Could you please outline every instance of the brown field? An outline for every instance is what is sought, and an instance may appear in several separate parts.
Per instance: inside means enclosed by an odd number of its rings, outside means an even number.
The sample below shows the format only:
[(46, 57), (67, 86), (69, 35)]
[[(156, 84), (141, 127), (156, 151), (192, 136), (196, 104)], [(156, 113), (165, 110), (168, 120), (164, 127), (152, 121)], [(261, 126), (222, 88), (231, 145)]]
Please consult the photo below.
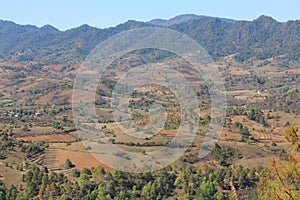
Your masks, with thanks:
[(57, 130), (55, 128), (51, 127), (40, 127), (36, 126), (32, 128), (30, 128), (30, 131), (25, 131), (21, 128), (16, 128), (14, 129), (14, 133), (17, 137), (20, 136), (33, 135), (37, 135), (46, 134), (50, 132), (56, 132)]
[(53, 64), (49, 65), (45, 65), (42, 67), (49, 70), (53, 70), (58, 71), (62, 69), (63, 67), (63, 65), (56, 65)]
[(46, 165), (51, 169), (63, 169), (66, 159), (70, 159), (73, 164), (75, 164), (75, 167), (79, 169), (95, 167), (100, 165), (106, 168), (109, 168), (106, 166), (98, 160), (90, 153), (86, 151), (84, 146), (82, 142), (78, 142), (76, 143), (72, 143), (69, 147), (65, 144), (61, 143), (51, 144), (45, 155), (45, 159), (48, 159), (48, 157), (51, 157), (51, 160), (47, 160)]
[(59, 105), (59, 104), (63, 104), (67, 102), (68, 103), (72, 103), (72, 92), (74, 92), (70, 89), (68, 90), (58, 90), (50, 92), (47, 94), (42, 96), (35, 101), (38, 103), (44, 104), (48, 102), (50, 102)]
[[(288, 121), (291, 124), (300, 124), (300, 116), (292, 113), (287, 113), (283, 111), (275, 111), (277, 112), (272, 112), (269, 114), (275, 118), (271, 119), (268, 119), (268, 123), (274, 127), (276, 127), (278, 128), (277, 131), (282, 131), (286, 128), (284, 126)], [(277, 115), (279, 116), (279, 118), (278, 120), (274, 117)]]
[[(26, 84), (22, 85), (23, 86), (18, 89), (21, 90), (28, 90), (33, 88), (37, 88), (39, 86), (43, 83), (43, 79), (37, 79), (34, 77), (27, 77), (28, 80), (27, 80)], [(30, 79), (34, 79), (35, 80), (31, 83)]]
[(0, 165), (0, 179), (4, 181), (6, 186), (11, 186), (12, 184), (16, 186), (21, 183), (22, 172), (19, 171), (13, 168), (7, 167), (1, 162)]
[[(48, 110), (52, 110), (52, 104), (56, 110), (60, 107), (71, 107), (72, 99), (72, 89), (64, 87), (56, 87), (53, 90), (53, 86), (66, 86), (66, 81), (70, 78), (59, 72), (64, 65), (44, 65), (45, 72), (37, 70), (34, 74), (28, 73), (26, 78), (14, 78), (19, 74), (12, 70), (2, 70), (0, 67), (0, 83), (1, 97), (0, 102), (8, 106), (3, 110), (10, 110), (14, 108), (31, 109), (32, 104), (36, 108), (36, 112), (43, 112), (43, 105), (48, 104)], [(266, 110), (265, 113), (266, 120), (270, 127), (264, 127), (260, 124), (247, 118), (247, 116), (228, 116), (232, 119), (232, 123), (239, 122), (248, 127), (250, 134), (259, 140), (247, 143), (248, 142), (237, 142), (243, 135), (231, 131), (228, 127), (224, 127), (218, 141), (220, 145), (228, 146), (234, 149), (240, 154), (242, 154), (242, 158), (235, 158), (233, 164), (240, 164), (248, 167), (267, 166), (271, 163), (272, 158), (279, 156), (271, 150), (289, 149), (289, 148), (282, 135), (288, 124), (300, 124), (300, 117), (294, 114), (281, 111), (272, 111)], [(75, 132), (71, 133), (59, 133), (60, 130), (55, 129), (51, 126), (43, 127), (38, 126), (38, 123), (50, 125), (56, 120), (57, 121), (63, 114), (68, 116), (68, 120), (72, 118), (71, 110), (65, 109), (53, 117), (53, 121), (40, 118), (29, 119), (33, 126), (30, 131), (24, 132), (23, 127), (19, 128), (13, 128), (13, 133), (18, 140), (33, 141), (46, 141), (50, 144), (45, 153), (37, 155), (37, 157), (29, 160), (39, 165), (47, 166), (50, 171), (70, 172), (64, 166), (66, 159), (70, 159), (78, 169), (95, 167), (99, 165), (108, 168), (87, 151), (82, 142), (74, 142), (78, 136)], [(253, 84), (246, 79), (254, 74), (260, 77), (269, 79), (271, 84), (276, 83), (276, 78), (284, 77), (287, 74), (300, 74), (300, 69), (280, 70), (278, 66), (269, 64), (264, 66), (258, 67), (263, 61), (258, 61), (254, 62), (253, 66), (244, 66), (228, 57), (217, 65), (225, 76), (245, 78), (245, 82), (236, 82), (226, 91), (229, 101), (237, 102), (250, 103), (266, 101), (265, 97), (267, 97), (273, 94), (269, 86), (251, 85)], [(149, 134), (147, 139), (135, 137), (131, 135), (124, 133), (116, 123), (108, 123), (106, 128), (107, 138), (116, 140), (114, 142), (130, 142), (143, 144), (147, 142), (162, 143), (168, 141), (176, 135), (176, 131), (164, 130), (153, 136)], [(20, 181), (22, 172), (15, 170), (16, 165), (24, 160), (24, 154), (18, 152), (3, 161), (0, 165), (0, 179), (4, 179), (6, 184), (13, 184), (17, 185)], [(156, 86), (148, 86), (136, 90), (140, 92), (153, 92), (157, 96), (162, 97), (157, 99), (156, 103), (173, 103), (164, 97), (172, 97), (171, 93), (167, 90), (159, 91)], [(118, 144), (119, 147), (127, 151), (139, 153), (143, 151), (150, 152), (162, 148), (161, 146), (132, 146), (124, 144)], [(110, 108), (97, 108), (98, 117), (102, 119), (109, 119), (113, 118)], [(193, 153), (197, 154), (201, 145), (203, 137), (197, 136), (194, 142), (194, 146), (190, 148), (186, 155)], [(0, 62), (0, 66), (14, 66), (29, 69), (31, 64), (36, 63), (18, 64)], [(28, 96), (28, 90), (41, 88), (44, 93), (33, 96)], [(200, 113), (201, 117), (206, 117), (206, 115), (211, 115), (209, 108), (204, 104)], [(188, 165), (201, 166), (203, 162), (188, 163), (178, 160), (175, 165)], [(198, 87), (205, 83), (201, 80), (196, 79), (191, 85)], [(213, 160), (209, 157), (205, 161), (218, 167), (217, 161)], [(80, 93), (74, 98), (89, 101), (91, 99), (83, 99), (84, 94)], [(199, 132), (203, 132), (207, 131), (207, 126), (199, 126)], [(27, 123), (19, 120), (13, 117), (17, 125)], [(195, 78), (193, 74), (186, 74), (186, 78)], [(27, 102), (25, 107), (25, 99), (32, 98), (32, 102)], [(6, 167), (5, 162), (12, 164), (12, 167)], [(273, 118), (267, 119), (268, 111)], [(276, 142), (277, 146), (271, 146), (272, 142)], [(144, 109), (140, 114), (147, 115)], [(115, 71), (118, 76), (120, 70), (116, 69)], [(105, 124), (98, 124), (100, 129)], [(177, 61), (169, 60), (175, 65)], [(200, 96), (199, 103), (203, 100)], [(4, 124), (9, 126), (9, 121)], [(64, 127), (64, 131), (70, 127)], [(103, 97), (107, 100), (110, 97)], [(105, 155), (100, 155), (103, 159)], [(277, 114), (280, 118), (276, 119)], [(270, 63), (274, 63), (271, 59)], [(16, 95), (13, 91), (17, 91)], [(12, 101), (16, 98), (16, 102)], [(135, 132), (134, 128), (131, 132)]]
[[(223, 141), (219, 141), (218, 143), (222, 145), (228, 146), (236, 150), (243, 155), (243, 159), (237, 159), (234, 164), (239, 164), (248, 167), (269, 166), (272, 160), (272, 159), (276, 157), (270, 150), (269, 147), (262, 143), (249, 144), (242, 142), (237, 142), (231, 141), (233, 142)], [(286, 142), (282, 143), (279, 143), (276, 149), (282, 149), (280, 148), (288, 149), (289, 144)]]
[(241, 139), (241, 135), (239, 133), (235, 133), (227, 130), (227, 129), (224, 128), (221, 133), (219, 139), (220, 140), (224, 140), (224, 141), (228, 140), (232, 140), (237, 141), (240, 137)]
[(229, 69), (229, 73), (232, 75), (249, 75), (250, 74), (249, 70), (245, 70), (237, 67), (232, 67)]
[(32, 141), (39, 141), (54, 142), (52, 143), (59, 142), (73, 142), (77, 139), (75, 137), (69, 134), (54, 134), (52, 135), (46, 135), (32, 136), (28, 136), (16, 138), (17, 140)]
[[(5, 185), (9, 187), (9, 186), (13, 185), (12, 184), (16, 186), (21, 183), (21, 176), (23, 172), (20, 171), (16, 169), (16, 165), (23, 162), (24, 160), (24, 153), (19, 151), (18, 147), (17, 149), (13, 152), (7, 152), (4, 154), (8, 157), (6, 159), (0, 162), (0, 179), (4, 180)], [(9, 163), (8, 167), (7, 165), (6, 167), (5, 163)]]
[(87, 152), (78, 152), (67, 150), (58, 150), (57, 156), (57, 160), (55, 164), (57, 166), (63, 166), (65, 163), (66, 159), (68, 159), (69, 158), (75, 166), (75, 167), (79, 169), (95, 167), (100, 166), (104, 166), (102, 167), (109, 168), (103, 164), (94, 157), (93, 156), (91, 153)]

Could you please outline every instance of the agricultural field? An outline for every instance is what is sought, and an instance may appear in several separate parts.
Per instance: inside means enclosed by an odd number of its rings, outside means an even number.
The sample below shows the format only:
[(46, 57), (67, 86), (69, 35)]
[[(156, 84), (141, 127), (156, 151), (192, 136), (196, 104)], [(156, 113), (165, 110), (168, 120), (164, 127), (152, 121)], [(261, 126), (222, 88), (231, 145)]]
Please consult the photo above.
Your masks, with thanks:
[[(227, 42), (229, 54), (212, 50), (212, 55), (218, 55), (215, 62), (203, 66), (203, 77), (185, 58), (160, 50), (150, 49), (133, 51), (118, 58), (107, 66), (96, 86), (90, 84), (99, 73), (96, 67), (86, 70), (82, 77), (77, 77), (79, 71), (86, 68), (84, 60), (76, 60), (68, 56), (83, 55), (89, 47), (81, 49), (69, 44), (60, 45), (57, 56), (45, 49), (42, 53), (42, 59), (13, 59), (9, 61), (0, 59), (0, 199), (121, 199), (165, 199), (169, 200), (214, 199), (266, 199), (266, 195), (275, 194), (282, 199), (300, 199), (290, 197), (300, 197), (299, 162), (300, 140), (299, 132), (300, 116), (300, 63), (295, 58), (296, 53), (289, 55), (277, 50), (271, 54), (265, 52), (272, 50), (249, 45), (254, 52), (243, 51), (235, 52), (237, 47), (230, 46), (235, 40)], [(214, 91), (210, 91), (211, 87), (220, 83), (224, 84), (224, 90), (218, 91), (226, 104), (222, 118), (215, 113), (221, 105), (213, 105)], [(186, 150), (169, 165), (158, 169), (154, 168), (161, 165), (157, 158), (171, 159), (176, 150)], [(206, 73), (216, 67), (221, 75), (221, 80), (214, 82), (214, 74)], [(263, 16), (252, 23), (263, 22), (270, 19)], [(165, 66), (172, 66), (172, 73), (166, 73)], [(191, 144), (179, 143), (193, 137)], [(126, 79), (126, 72), (134, 74), (133, 78)], [(109, 35), (119, 30), (105, 29)], [(180, 24), (172, 26), (173, 29), (182, 29)], [(27, 56), (26, 51), (14, 56)], [(74, 45), (80, 45), (83, 40), (77, 40)], [(162, 154), (154, 155), (161, 149), (165, 150)], [(201, 151), (207, 152), (207, 156), (201, 157)], [(190, 112), (190, 116), (183, 112), (184, 108)], [(290, 41), (284, 41), (288, 44), (294, 48)], [(218, 127), (221, 132), (215, 131), (214, 127)], [(205, 40), (206, 44), (215, 40)], [(190, 32), (194, 25), (185, 31)], [(145, 63), (154, 63), (146, 67)], [(145, 75), (143, 69), (150, 73)], [(218, 36), (223, 36), (223, 30)], [(93, 37), (99, 35), (93, 32)], [(192, 119), (198, 119), (192, 124)], [(190, 104), (185, 106), (182, 102)]]
[[(67, 78), (61, 79), (58, 71), (62, 70), (61, 66), (52, 66), (33, 63), (27, 63), (24, 68), (22, 63), (1, 63), (1, 70), (0, 74), (3, 88), (7, 88), (11, 90), (2, 90), (1, 97), (1, 130), (9, 129), (11, 135), (19, 141), (30, 142), (38, 142), (45, 141), (48, 146), (40, 156), (39, 163), (44, 163), (43, 158), (49, 169), (64, 170), (63, 163), (68, 158), (79, 168), (88, 167), (95, 167), (99, 162), (91, 156), (83, 145), (80, 136), (76, 132), (71, 110), (72, 80)], [(271, 144), (275, 143), (278, 150), (284, 147), (286, 143), (282, 135), (287, 126), (299, 123), (298, 110), (288, 111), (280, 107), (281, 102), (277, 102), (277, 105), (268, 105), (270, 98), (280, 99), (284, 95), (288, 95), (295, 90), (291, 87), (295, 84), (287, 79), (297, 82), (293, 77), (298, 76), (300, 72), (299, 69), (282, 70), (277, 66), (276, 59), (268, 60), (267, 65), (261, 66), (260, 62), (253, 62), (251, 66), (238, 63), (228, 57), (217, 63), (224, 76), (228, 101), (228, 110), (224, 127), (220, 135), (218, 143), (226, 146), (230, 146), (238, 151), (245, 148), (264, 149), (263, 158), (255, 151), (250, 151), (242, 158), (235, 162), (250, 167), (255, 163), (259, 165), (266, 165), (268, 159), (276, 155)], [(147, 106), (155, 102), (168, 108), (165, 125), (159, 132), (146, 138), (135, 138), (123, 132), (113, 118), (112, 113), (106, 106), (97, 106), (97, 113), (100, 122), (99, 124), (106, 137), (125, 150), (135, 152), (150, 152), (158, 149), (170, 142), (175, 135), (180, 122), (180, 115), (178, 115), (178, 103), (173, 93), (165, 88), (154, 85), (148, 87), (140, 88), (129, 100), (134, 123), (147, 126), (150, 122)], [(205, 95), (200, 97), (202, 103), (200, 117), (199, 130), (196, 137), (197, 142), (203, 140), (203, 134), (207, 129), (209, 121), (210, 110), (207, 103), (206, 92), (201, 87), (202, 81), (196, 80), (190, 85), (197, 85), (198, 93)], [(260, 116), (264, 118), (264, 122), (249, 117), (248, 115), (252, 108), (258, 111)], [(106, 82), (100, 85), (106, 93), (98, 93), (103, 100), (111, 88)], [(237, 122), (249, 130), (245, 136), (238, 128), (233, 127)], [(29, 74), (35, 65), (42, 66), (38, 74)], [(64, 73), (75, 74), (76, 67), (65, 69)], [(200, 145), (196, 143), (189, 152), (196, 152)], [(290, 105), (299, 105), (296, 100), (291, 99)], [(85, 157), (90, 161), (82, 163), (80, 157)], [(111, 69), (110, 74), (117, 74), (116, 69)], [(281, 81), (286, 83), (282, 88), (278, 87)], [(284, 90), (284, 94), (277, 95), (278, 90)], [(289, 82), (291, 85), (290, 89), (284, 89)], [(191, 75), (186, 76), (190, 79), (196, 79)], [(53, 157), (53, 162), (49, 161), (48, 157)], [(190, 164), (197, 166), (197, 161)], [(279, 71), (274, 73), (274, 67)], [(21, 73), (23, 77), (16, 77)], [(236, 67), (228, 67), (229, 64)], [(175, 62), (169, 59), (170, 63)], [(46, 76), (50, 73), (51, 77)], [(7, 65), (11, 67), (2, 67)]]

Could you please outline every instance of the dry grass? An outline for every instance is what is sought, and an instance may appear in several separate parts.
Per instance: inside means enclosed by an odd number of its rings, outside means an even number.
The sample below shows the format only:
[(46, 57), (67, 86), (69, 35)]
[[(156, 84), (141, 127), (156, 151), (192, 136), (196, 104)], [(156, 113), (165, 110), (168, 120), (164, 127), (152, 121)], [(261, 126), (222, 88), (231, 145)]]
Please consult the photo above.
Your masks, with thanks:
[(10, 187), (12, 184), (16, 186), (20, 184), (21, 182), (22, 172), (19, 171), (13, 168), (7, 167), (2, 163), (0, 163), (0, 180), (1, 178), (4, 182), (6, 186)]
[(84, 145), (80, 142), (76, 142), (78, 143), (73, 143), (69, 146), (66, 146), (66, 144), (56, 143), (58, 144), (52, 144), (49, 149), (50, 150), (46, 151), (46, 157), (48, 152), (48, 154), (53, 154), (53, 150), (57, 151), (56, 152), (55, 158), (54, 158), (52, 163), (49, 163), (49, 167), (52, 168), (64, 168), (64, 166), (66, 159), (70, 159), (73, 164), (75, 164), (75, 167), (79, 169), (85, 168), (89, 168), (99, 166), (99, 165), (104, 167), (107, 168), (107, 166), (106, 166), (98, 160), (90, 153), (86, 151)]
[(17, 140), (32, 141), (40, 141), (53, 142), (53, 143), (58, 142), (73, 142), (77, 139), (75, 137), (69, 134), (55, 134), (53, 135), (48, 135), (32, 136), (28, 136), (16, 138)]

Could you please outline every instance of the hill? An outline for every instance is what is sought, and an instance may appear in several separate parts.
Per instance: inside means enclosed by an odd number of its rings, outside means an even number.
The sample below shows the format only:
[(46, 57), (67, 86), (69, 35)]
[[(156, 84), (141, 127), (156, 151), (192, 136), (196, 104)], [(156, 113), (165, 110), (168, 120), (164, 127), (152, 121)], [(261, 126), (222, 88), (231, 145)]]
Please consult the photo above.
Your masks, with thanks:
[[(160, 26), (164, 26), (167, 27), (173, 25), (182, 23), (187, 22), (191, 20), (196, 20), (206, 18), (214, 18), (216, 17), (211, 17), (202, 15), (188, 14), (182, 14), (184, 15), (179, 15), (167, 20), (165, 19), (154, 19), (148, 22), (154, 25)], [(229, 22), (235, 22), (235, 20), (223, 18), (218, 18), (221, 19), (222, 21)]]
[(162, 20), (158, 19), (147, 22), (128, 21), (115, 27), (101, 29), (85, 25), (65, 31), (60, 31), (49, 25), (39, 28), (35, 26), (27, 25), (20, 25), (7, 21), (0, 21), (0, 42), (1, 46), (0, 53), (0, 59), (4, 60), (27, 61), (45, 61), (55, 63), (61, 63), (73, 60), (81, 60), (100, 42), (117, 33), (134, 28), (154, 26), (166, 26), (170, 28), (186, 34), (196, 40), (207, 49), (214, 59), (218, 59), (230, 55), (235, 54), (235, 60), (242, 62), (251, 58), (260, 59), (265, 59), (280, 55), (286, 55), (292, 61), (299, 61), (300, 39), (300, 21), (278, 22), (270, 17), (262, 16), (252, 21), (236, 21), (228, 19), (217, 18), (193, 15), (181, 15), (169, 20)]
[(27, 61), (44, 61), (58, 63), (62, 63), (67, 61), (83, 59), (98, 43), (115, 34), (125, 30), (148, 26), (153, 26), (142, 22), (137, 22), (131, 20), (112, 28), (100, 29), (86, 25), (85, 25), (65, 31), (60, 31), (49, 25), (39, 28), (35, 26), (25, 25), (20, 25), (7, 21), (0, 21), (0, 41), (1, 45), (0, 54), (0, 58), (4, 60)]
[(290, 21), (283, 23), (278, 22), (270, 17), (266, 16), (262, 16), (252, 21), (238, 21), (231, 24), (220, 19), (212, 18), (205, 18), (197, 20), (192, 20), (185, 23), (178, 24), (170, 27), (171, 28), (189, 35), (203, 45), (214, 58), (218, 58), (233, 54), (236, 54), (236, 61), (244, 61), (252, 57), (263, 60), (274, 56), (283, 55), (288, 56), (290, 60), (299, 60), (300, 40), (299, 36), (300, 30), (300, 21)]
[[(215, 59), (219, 59), (215, 64), (221, 72), (225, 87), (227, 104), (226, 115), (218, 140), (205, 158), (199, 158), (199, 149), (210, 147), (205, 142), (205, 138), (212, 125), (221, 119), (214, 117), (209, 86), (187, 62), (179, 57), (162, 51), (142, 50), (135, 51), (118, 58), (107, 68), (96, 89), (95, 102), (81, 101), (78, 108), (79, 117), (75, 118), (77, 110), (72, 100), (85, 94), (74, 95), (74, 86), (81, 60), (100, 42), (117, 33), (134, 28), (152, 26), (164, 26), (147, 22), (128, 21), (115, 27), (102, 29), (85, 25), (65, 31), (61, 31), (50, 25), (39, 27), (28, 25), (20, 25), (6, 21), (0, 21), (0, 57), (5, 60), (0, 63), (0, 199), (223, 199), (270, 199), (279, 197), (283, 199), (299, 199), (300, 149), (299, 128), (292, 124), (299, 124), (300, 104), (300, 63), (291, 61), (298, 60), (299, 50), (299, 20), (282, 23), (264, 15), (253, 21), (231, 21), (210, 17), (196, 17), (187, 15), (176, 17), (167, 27), (188, 34), (203, 45)], [(167, 146), (181, 148), (187, 146), (174, 143), (184, 117), (179, 99), (169, 87), (153, 83), (136, 88), (125, 100), (129, 102), (127, 111), (132, 117), (132, 123), (120, 123), (113, 111), (114, 98), (113, 91), (130, 67), (137, 68), (145, 63), (163, 62), (168, 66), (173, 66), (194, 90), (199, 104), (200, 112), (194, 140), (182, 156), (169, 166), (152, 172), (137, 173), (126, 173), (117, 168), (128, 162), (133, 172), (140, 170), (139, 164), (149, 170), (162, 164), (152, 153)], [(160, 120), (164, 122), (160, 131), (154, 132), (143, 129)], [(95, 116), (88, 117), (84, 108), (90, 103), (95, 104)], [(111, 154), (110, 148), (105, 147), (107, 141), (122, 150)], [(96, 131), (95, 138), (85, 138), (85, 131)], [(163, 106), (163, 112), (155, 113), (156, 105)], [(96, 145), (102, 145), (108, 152), (99, 152)], [(96, 68), (87, 72), (97, 75)], [(144, 137), (135, 137), (132, 132), (136, 132)], [(136, 83), (140, 83), (144, 76), (139, 76)], [(140, 160), (135, 163), (135, 156), (139, 156)], [(159, 79), (162, 72), (154, 75)], [(156, 118), (161, 113), (165, 118)], [(87, 84), (86, 79), (80, 79)]]

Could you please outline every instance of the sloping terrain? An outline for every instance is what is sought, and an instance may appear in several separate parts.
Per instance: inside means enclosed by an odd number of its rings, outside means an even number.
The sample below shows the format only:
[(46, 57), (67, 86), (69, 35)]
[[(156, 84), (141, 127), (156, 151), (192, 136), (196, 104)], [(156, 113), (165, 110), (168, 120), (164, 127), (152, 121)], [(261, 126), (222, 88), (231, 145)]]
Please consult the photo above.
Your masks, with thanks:
[(129, 29), (136, 28), (154, 26), (165, 26), (188, 35), (200, 43), (210, 54), (215, 60), (232, 54), (236, 54), (235, 59), (239, 61), (247, 60), (252, 57), (259, 59), (265, 59), (280, 55), (284, 55), (288, 56), (290, 60), (299, 60), (300, 40), (299, 32), (300, 30), (300, 20), (281, 23), (276, 21), (270, 17), (262, 16), (252, 21), (236, 21), (225, 19), (201, 16), (197, 17), (188, 15), (183, 15), (167, 21), (138, 22), (131, 20), (112, 28), (101, 29), (85, 25), (65, 31), (60, 31), (49, 25), (39, 28), (35, 26), (27, 25), (18, 25), (12, 22), (6, 21), (0, 21), (0, 42), (1, 46), (0, 53), (0, 58), (7, 60), (27, 61), (30, 60), (51, 62), (53, 63), (71, 61), (83, 59), (97, 44), (115, 34)]

